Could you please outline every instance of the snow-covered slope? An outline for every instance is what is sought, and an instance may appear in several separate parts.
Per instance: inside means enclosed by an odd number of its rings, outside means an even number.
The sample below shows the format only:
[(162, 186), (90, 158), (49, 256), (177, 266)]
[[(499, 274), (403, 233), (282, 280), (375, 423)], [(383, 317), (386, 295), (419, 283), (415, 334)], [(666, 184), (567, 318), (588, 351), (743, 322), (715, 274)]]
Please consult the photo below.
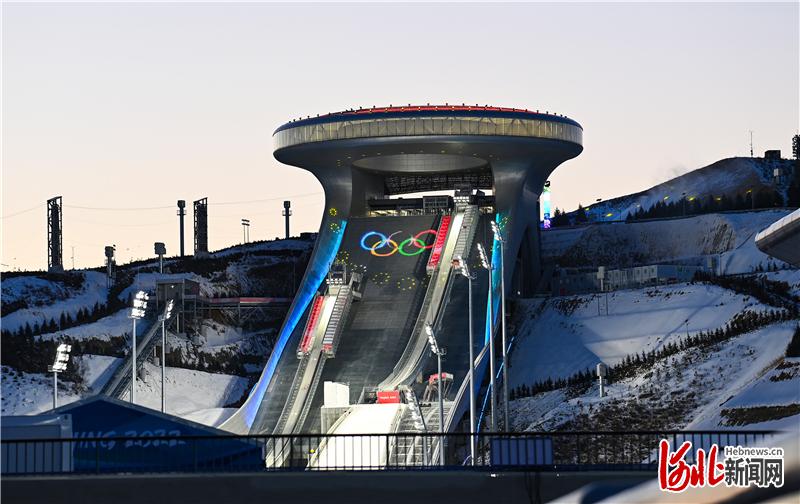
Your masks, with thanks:
[[(735, 428), (733, 420), (744, 417), (737, 409), (764, 406), (772, 408), (765, 411), (745, 411), (744, 418), (773, 418), (777, 420), (747, 426), (755, 428), (800, 428), (800, 366), (791, 359), (781, 360), (798, 321), (775, 323), (710, 346), (692, 347), (642, 369), (633, 376), (609, 384), (607, 397), (600, 400), (596, 383), (586, 390), (563, 388), (513, 400), (514, 420), (511, 426), (518, 430), (580, 428), (613, 429), (624, 427), (646, 429), (688, 428), (708, 429)], [(516, 319), (521, 321), (510, 359), (509, 381), (512, 388), (545, 380), (569, 377), (600, 362), (610, 365), (618, 364), (627, 356), (645, 353), (699, 332), (722, 328), (736, 315), (746, 310), (757, 312), (774, 309), (750, 298), (716, 286), (701, 284), (682, 284), (663, 287), (609, 293), (607, 316), (605, 296), (575, 296), (520, 302)]]
[[(235, 410), (224, 406), (238, 402), (247, 391), (250, 374), (258, 375), (271, 350), (272, 339), (281, 321), (281, 312), (270, 312), (263, 316), (238, 317), (235, 311), (210, 313), (196, 324), (201, 334), (200, 339), (168, 333), (169, 362), (179, 361), (181, 366), (167, 369), (168, 412), (216, 426)], [(123, 360), (109, 355), (127, 355), (131, 328), (130, 308), (110, 312), (100, 311), (102, 318), (45, 334), (32, 334), (32, 344), (23, 339), (14, 340), (17, 352), (3, 354), (2, 385), (2, 415), (39, 413), (52, 408), (52, 376), (38, 371), (46, 369), (45, 359), (25, 359), (38, 350), (25, 351), (20, 345), (51, 349), (44, 342), (65, 338), (75, 343), (69, 367), (80, 376), (74, 384), (67, 375), (59, 378), (59, 403), (64, 404), (98, 393)], [(209, 297), (247, 296), (291, 296), (295, 274), (298, 281), (306, 267), (304, 255), (314, 244), (306, 238), (255, 243), (214, 252), (204, 259), (166, 259), (165, 264), (166, 275), (155, 273), (156, 264), (153, 260), (118, 266), (119, 300), (127, 301), (136, 290), (154, 291), (157, 280), (190, 279), (199, 282), (201, 295)], [(23, 338), (15, 329), (54, 319), (57, 323), (62, 312), (73, 317), (81, 308), (90, 309), (108, 302), (105, 273), (85, 271), (56, 276), (24, 274), (2, 279), (3, 338)], [(137, 403), (160, 409), (160, 370), (150, 362), (145, 362), (146, 379), (138, 383)], [(149, 327), (149, 320), (136, 326), (140, 335)]]
[(630, 214), (641, 208), (645, 210), (662, 201), (679, 201), (685, 193), (687, 198), (696, 198), (702, 200), (712, 197), (720, 197), (724, 195), (731, 197), (751, 190), (755, 193), (762, 189), (773, 190), (783, 190), (784, 186), (776, 186), (773, 181), (773, 172), (775, 168), (791, 169), (793, 160), (767, 160), (763, 158), (727, 158), (661, 183), (641, 192), (611, 199), (593, 204), (586, 210), (591, 221), (623, 220)]
[(602, 362), (611, 365), (618, 363), (627, 355), (655, 349), (689, 334), (722, 327), (736, 314), (746, 309), (761, 310), (769, 308), (753, 299), (713, 285), (697, 284), (680, 284), (646, 289), (618, 291), (607, 294), (561, 297), (548, 300), (540, 315), (534, 316), (543, 300), (520, 300), (519, 305), (524, 321), (519, 329), (509, 368), (511, 388), (548, 378), (566, 377)]
[[(728, 422), (721, 413), (727, 409), (761, 403), (785, 406), (797, 405), (796, 394), (797, 381), (787, 385), (764, 381), (764, 377), (774, 374), (797, 323), (784, 322), (737, 337), (709, 348), (692, 348), (655, 364), (633, 377), (610, 383), (607, 387), (607, 397), (600, 398), (597, 384), (576, 393), (567, 388), (559, 389), (512, 401), (513, 430), (597, 429), (606, 430), (708, 429), (713, 430), (743, 428)], [(800, 429), (800, 410), (781, 419), (765, 423), (746, 424), (746, 428)]]
[[(222, 407), (237, 400), (246, 392), (248, 379), (241, 377), (169, 367), (166, 368), (167, 412), (212, 425), (220, 418), (233, 411)], [(3, 392), (2, 415), (25, 415), (42, 413), (52, 408), (52, 376), (42, 374), (20, 373), (4, 367), (2, 374), (2, 388)], [(122, 359), (100, 356), (84, 356), (76, 359), (73, 364), (81, 367), (89, 389), (77, 391), (68, 384), (59, 383), (59, 406), (93, 395), (109, 379), (112, 372), (120, 363)], [(161, 401), (160, 368), (146, 362), (144, 379), (137, 382), (137, 403), (155, 409), (160, 409)], [(209, 410), (215, 410), (217, 415), (208, 415)]]
[(705, 264), (704, 257), (721, 255), (722, 269), (723, 274), (749, 273), (760, 265), (767, 267), (770, 263), (783, 268), (784, 263), (769, 257), (756, 248), (753, 238), (757, 232), (788, 213), (784, 210), (767, 210), (751, 212), (709, 214), (678, 219), (589, 225), (577, 228), (554, 228), (542, 233), (542, 251), (545, 258), (556, 259), (561, 266), (590, 266), (625, 267), (642, 264), (681, 262)]
[(40, 325), (52, 319), (58, 321), (61, 314), (68, 314), (74, 318), (80, 309), (91, 309), (96, 303), (104, 304), (107, 298), (106, 275), (93, 271), (82, 271), (83, 283), (80, 289), (73, 289), (59, 282), (34, 276), (17, 276), (2, 280), (2, 304), (10, 304), (23, 299), (27, 306), (2, 317), (2, 325), (4, 330), (15, 331), (27, 323), (32, 326), (36, 323)]

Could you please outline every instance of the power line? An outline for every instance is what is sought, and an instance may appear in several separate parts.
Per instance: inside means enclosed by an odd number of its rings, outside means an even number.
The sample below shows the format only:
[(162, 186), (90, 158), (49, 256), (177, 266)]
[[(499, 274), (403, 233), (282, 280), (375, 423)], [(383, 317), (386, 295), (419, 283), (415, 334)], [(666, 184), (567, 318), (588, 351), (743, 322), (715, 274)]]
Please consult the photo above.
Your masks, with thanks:
[(67, 205), (63, 205), (67, 208), (83, 210), (115, 211), (139, 211), (156, 210), (169, 209), (173, 206), (143, 207), (93, 207), (89, 206)]
[(10, 214), (4, 215), (3, 214), (2, 219), (10, 218), (29, 212), (43, 207), (45, 205), (43, 204), (39, 204), (35, 206), (24, 210), (23, 210)]
[[(245, 200), (218, 202), (213, 202), (207, 204), (210, 206), (233, 205), (259, 203), (283, 200), (286, 198), (301, 198), (322, 195), (322, 192), (315, 192), (311, 193), (307, 193), (269, 198), (250, 200)], [(64, 207), (73, 209), (99, 211), (144, 211), (155, 210), (172, 209), (174, 205), (146, 207), (99, 207), (76, 205), (64, 205)], [(22, 212), (29, 211), (39, 207), (35, 207)]]
[(314, 196), (324, 194), (321, 192), (316, 192), (312, 193), (308, 193), (278, 197), (261, 199), (257, 200), (237, 201), (209, 203), (209, 205), (227, 205), (242, 204), (255, 203), (275, 201), (282, 200), (286, 198), (298, 198)]

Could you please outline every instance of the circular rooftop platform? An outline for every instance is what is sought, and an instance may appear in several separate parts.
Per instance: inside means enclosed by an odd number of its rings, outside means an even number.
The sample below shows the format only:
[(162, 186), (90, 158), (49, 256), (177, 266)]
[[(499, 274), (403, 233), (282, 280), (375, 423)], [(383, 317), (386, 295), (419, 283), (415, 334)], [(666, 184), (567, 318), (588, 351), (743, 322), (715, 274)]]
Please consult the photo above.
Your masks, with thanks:
[(296, 120), (280, 126), (273, 135), (276, 151), (290, 147), (313, 143), (359, 139), (410, 137), (515, 137), (520, 138), (554, 140), (582, 146), (582, 127), (574, 120), (560, 115), (520, 109), (484, 106), (450, 105), (438, 105), (408, 106), (350, 110)]

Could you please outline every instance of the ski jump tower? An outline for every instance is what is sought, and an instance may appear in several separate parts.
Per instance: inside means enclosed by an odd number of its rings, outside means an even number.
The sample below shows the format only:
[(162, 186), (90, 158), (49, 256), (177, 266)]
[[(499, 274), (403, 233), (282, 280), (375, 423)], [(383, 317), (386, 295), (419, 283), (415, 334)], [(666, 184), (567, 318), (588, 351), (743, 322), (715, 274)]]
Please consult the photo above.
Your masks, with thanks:
[[(281, 330), (273, 354), (245, 404), (223, 427), (244, 433), (252, 428), (257, 409), (273, 378), (283, 347), (300, 321), (318, 287), (323, 281), (340, 245), (349, 219), (369, 216), (370, 202), (401, 194), (469, 188), (493, 191), (495, 219), (504, 235), (506, 289), (524, 296), (533, 293), (540, 276), (539, 199), (546, 179), (557, 166), (581, 153), (583, 130), (579, 123), (564, 116), (519, 109), (482, 106), (432, 106), (426, 105), (349, 110), (290, 122), (279, 127), (274, 134), (274, 156), (278, 161), (310, 171), (320, 181), (325, 193), (325, 209), (316, 245), (301, 286)], [(492, 280), (493, 289), (499, 290), (499, 273)], [(499, 262), (497, 253), (492, 262)]]

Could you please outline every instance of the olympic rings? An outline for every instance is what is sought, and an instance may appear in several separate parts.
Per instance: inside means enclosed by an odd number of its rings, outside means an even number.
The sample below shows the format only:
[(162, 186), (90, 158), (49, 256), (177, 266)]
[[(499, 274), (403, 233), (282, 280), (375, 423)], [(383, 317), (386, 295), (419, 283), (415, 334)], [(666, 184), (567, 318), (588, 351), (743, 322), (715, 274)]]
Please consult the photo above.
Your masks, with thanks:
[[(415, 256), (421, 253), (425, 250), (425, 244), (422, 240), (412, 237), (402, 242), (401, 242), (397, 250), (402, 255), (407, 257), (411, 256)], [(411, 242), (413, 242), (416, 246), (416, 252), (408, 252), (404, 250), (405, 245)]]
[[(395, 241), (391, 239), (387, 239), (387, 243), (394, 247), (390, 252), (381, 254), (376, 251), (377, 248), (381, 248), (384, 246), (379, 242), (372, 246), (370, 250), (371, 254), (377, 257), (388, 257), (392, 255), (398, 251), (399, 247)], [(381, 247), (378, 246), (381, 245)]]
[[(369, 231), (362, 235), (360, 242), (360, 246), (365, 250), (370, 252), (373, 256), (380, 257), (389, 257), (399, 252), (402, 256), (409, 257), (419, 255), (425, 250), (433, 249), (433, 244), (426, 244), (422, 237), (431, 234), (436, 235), (436, 230), (429, 229), (420, 232), (399, 243), (392, 239), (392, 237), (402, 232), (400, 231), (388, 235), (375, 231)], [(371, 244), (367, 243), (368, 238), (373, 236), (379, 239)], [(377, 252), (384, 247), (390, 248), (389, 252)], [(413, 246), (413, 251), (408, 250)]]

